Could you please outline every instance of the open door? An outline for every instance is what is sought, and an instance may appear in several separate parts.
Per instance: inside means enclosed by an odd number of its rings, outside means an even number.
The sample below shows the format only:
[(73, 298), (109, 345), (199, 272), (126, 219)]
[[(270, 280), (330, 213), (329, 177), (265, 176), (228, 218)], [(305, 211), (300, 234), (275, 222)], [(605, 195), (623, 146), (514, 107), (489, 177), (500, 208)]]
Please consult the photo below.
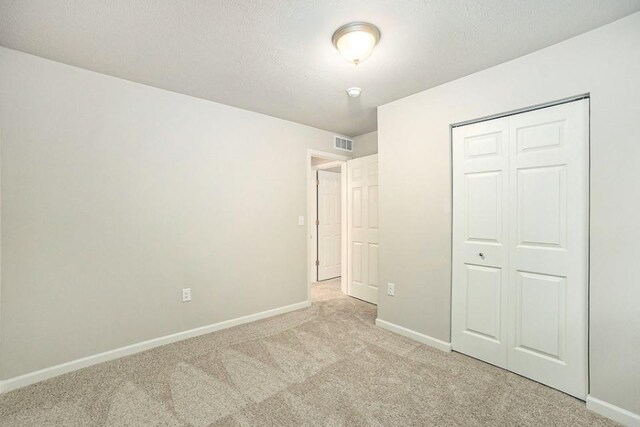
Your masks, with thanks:
[(341, 174), (337, 172), (333, 172), (322, 170), (317, 171), (318, 201), (317, 207), (318, 211), (317, 220), (318, 252), (318, 263), (317, 280), (321, 281), (339, 277), (341, 272)]
[(378, 159), (378, 154), (347, 161), (348, 191), (348, 262), (348, 295), (377, 305), (378, 293)]

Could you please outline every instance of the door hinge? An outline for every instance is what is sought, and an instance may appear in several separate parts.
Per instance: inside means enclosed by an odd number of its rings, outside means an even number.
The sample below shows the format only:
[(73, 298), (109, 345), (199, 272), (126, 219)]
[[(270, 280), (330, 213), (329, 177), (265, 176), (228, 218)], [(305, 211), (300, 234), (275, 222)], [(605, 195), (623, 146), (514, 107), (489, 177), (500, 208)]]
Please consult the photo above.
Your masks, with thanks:
[(319, 223), (319, 219), (316, 219), (316, 225), (319, 226), (320, 222)]
[(316, 266), (319, 266), (319, 260), (316, 260), (315, 263)]
[(319, 179), (317, 179), (316, 182), (316, 186), (319, 186)]

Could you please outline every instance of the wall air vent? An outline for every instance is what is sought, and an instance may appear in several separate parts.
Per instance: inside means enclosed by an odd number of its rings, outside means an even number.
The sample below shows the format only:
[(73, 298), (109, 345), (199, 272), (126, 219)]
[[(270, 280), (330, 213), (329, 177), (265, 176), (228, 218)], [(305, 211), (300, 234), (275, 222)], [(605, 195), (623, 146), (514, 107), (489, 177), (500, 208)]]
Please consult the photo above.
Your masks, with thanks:
[(334, 136), (334, 148), (340, 150), (352, 152), (353, 141), (349, 139), (343, 138), (338, 136)]

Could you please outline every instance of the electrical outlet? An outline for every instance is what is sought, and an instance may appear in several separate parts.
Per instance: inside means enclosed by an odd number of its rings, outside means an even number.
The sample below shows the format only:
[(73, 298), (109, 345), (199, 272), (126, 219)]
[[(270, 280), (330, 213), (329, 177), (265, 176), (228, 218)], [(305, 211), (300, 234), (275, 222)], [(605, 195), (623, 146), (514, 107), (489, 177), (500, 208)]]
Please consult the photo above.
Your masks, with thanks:
[(387, 294), (390, 296), (394, 296), (395, 294), (395, 284), (393, 283), (388, 283), (387, 288)]
[(299, 216), (298, 219), (298, 225), (302, 226), (304, 225), (304, 221), (305, 217), (303, 216)]
[(183, 302), (187, 302), (191, 301), (191, 288), (183, 288), (182, 293), (182, 300)]

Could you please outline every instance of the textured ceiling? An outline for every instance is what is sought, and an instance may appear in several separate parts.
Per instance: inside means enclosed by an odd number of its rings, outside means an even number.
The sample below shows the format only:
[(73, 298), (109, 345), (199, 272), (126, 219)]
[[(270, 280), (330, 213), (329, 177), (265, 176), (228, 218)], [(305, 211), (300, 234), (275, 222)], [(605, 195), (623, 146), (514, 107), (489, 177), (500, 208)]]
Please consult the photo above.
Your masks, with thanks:
[[(640, 0), (241, 0), (181, 1), (169, 0), (0, 0), (0, 45), (102, 73), (286, 119), (351, 136), (362, 134), (376, 129), (376, 106), (526, 54), (613, 21), (640, 9)], [(370, 58), (357, 67), (344, 60), (332, 47), (331, 38), (333, 30), (354, 19), (375, 23), (382, 32), (381, 41)], [(345, 88), (358, 85), (364, 89), (359, 99), (347, 98)]]

